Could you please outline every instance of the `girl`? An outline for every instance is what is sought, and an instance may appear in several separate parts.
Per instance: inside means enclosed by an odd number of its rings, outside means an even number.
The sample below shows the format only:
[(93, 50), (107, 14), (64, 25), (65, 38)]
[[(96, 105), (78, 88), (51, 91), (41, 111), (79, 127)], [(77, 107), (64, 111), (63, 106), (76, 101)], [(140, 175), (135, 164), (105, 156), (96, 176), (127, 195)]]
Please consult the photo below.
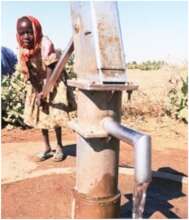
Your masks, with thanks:
[(44, 85), (48, 80), (51, 73), (57, 62), (57, 58), (54, 47), (52, 43), (47, 37), (43, 36), (42, 31), (41, 25), (37, 19), (31, 16), (25, 16), (18, 19), (17, 24), (17, 39), (19, 46), (19, 60), (20, 66), (26, 82), (26, 87), (27, 91), (25, 104), (24, 115), (24, 120), (26, 124), (33, 127), (41, 129), (44, 142), (44, 146), (42, 152), (37, 155), (37, 160), (40, 161), (46, 160), (48, 158), (52, 155), (52, 150), (49, 142), (49, 138), (48, 129), (54, 128), (55, 130), (57, 141), (56, 152), (54, 155), (54, 161), (60, 161), (64, 158), (62, 142), (61, 135), (61, 128), (65, 123), (65, 117), (67, 117), (66, 109), (65, 111), (64, 107), (68, 104), (66, 93), (66, 87), (63, 81), (59, 81), (53, 90), (46, 99), (42, 99), (42, 90)]

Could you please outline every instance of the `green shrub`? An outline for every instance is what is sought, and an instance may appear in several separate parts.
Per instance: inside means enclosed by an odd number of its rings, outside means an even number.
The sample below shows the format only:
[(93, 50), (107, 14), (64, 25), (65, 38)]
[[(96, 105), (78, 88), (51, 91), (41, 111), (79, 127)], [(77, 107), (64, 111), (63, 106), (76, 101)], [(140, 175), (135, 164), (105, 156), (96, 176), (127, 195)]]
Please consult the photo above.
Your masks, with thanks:
[(65, 66), (65, 70), (67, 74), (69, 79), (74, 78), (76, 78), (76, 73), (75, 73), (73, 68), (74, 62), (74, 55), (72, 54), (67, 63)]
[[(11, 76), (3, 76), (1, 84), (2, 86), (1, 98), (2, 108), (2, 127), (4, 127), (8, 125), (11, 127), (19, 126), (25, 128), (26, 126), (24, 123), (23, 119), (24, 105), (26, 93), (25, 89), (25, 85), (22, 73), (21, 72), (20, 67), (18, 64), (16, 68), (18, 70)], [(73, 70), (74, 56), (72, 55), (69, 59), (65, 67), (65, 70), (69, 79), (74, 77), (75, 79), (76, 75)], [(61, 52), (60, 50), (60, 54), (61, 56)]]
[[(72, 54), (68, 60), (68, 62), (66, 64), (63, 72), (65, 71), (67, 75), (68, 79), (76, 78), (76, 74), (73, 69), (74, 61), (74, 54)], [(56, 49), (56, 52), (59, 58), (60, 58), (63, 53), (63, 50), (61, 49)]]
[(8, 124), (12, 125), (13, 126), (18, 126), (25, 127), (25, 125), (23, 121), (23, 116), (22, 118), (24, 108), (25, 92), (25, 84), (23, 80), (23, 78), (20, 72), (16, 72), (11, 76), (4, 76), (1, 83), (2, 87), (1, 97), (2, 111), (2, 126), (4, 127)]
[(174, 82), (174, 86), (172, 87), (168, 93), (167, 113), (167, 114), (178, 119), (182, 120), (187, 123), (188, 121), (187, 115), (188, 111), (188, 76), (185, 80), (181, 77), (179, 81)]

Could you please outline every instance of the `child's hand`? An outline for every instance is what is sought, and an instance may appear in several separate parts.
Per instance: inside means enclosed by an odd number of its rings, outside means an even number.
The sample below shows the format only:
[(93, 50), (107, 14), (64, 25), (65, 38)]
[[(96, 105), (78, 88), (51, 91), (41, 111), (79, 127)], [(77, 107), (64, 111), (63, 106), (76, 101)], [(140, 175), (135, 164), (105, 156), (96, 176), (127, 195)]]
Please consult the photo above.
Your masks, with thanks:
[(41, 106), (42, 102), (43, 94), (43, 92), (41, 92), (37, 94), (36, 103), (38, 106)]

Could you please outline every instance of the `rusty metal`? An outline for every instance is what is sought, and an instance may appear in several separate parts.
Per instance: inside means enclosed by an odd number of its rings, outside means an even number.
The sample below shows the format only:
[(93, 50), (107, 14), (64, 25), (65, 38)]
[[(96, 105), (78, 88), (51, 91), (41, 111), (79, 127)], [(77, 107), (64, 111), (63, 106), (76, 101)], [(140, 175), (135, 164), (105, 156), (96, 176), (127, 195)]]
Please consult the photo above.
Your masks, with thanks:
[[(86, 1), (82, 2), (71, 2), (71, 13), (73, 28), (74, 51), (75, 57), (74, 70), (77, 74), (77, 80), (68, 80), (68, 85), (78, 88), (77, 101), (77, 119), (70, 123), (72, 129), (77, 132), (77, 147), (76, 170), (76, 182), (73, 196), (72, 213), (72, 218), (114, 218), (119, 217), (120, 201), (120, 194), (118, 188), (118, 175), (119, 153), (120, 140), (104, 126), (104, 118), (110, 118), (120, 124), (121, 116), (121, 101), (122, 91), (126, 91), (131, 92), (139, 87), (127, 82), (125, 63), (117, 5), (117, 2), (107, 2)], [(139, 158), (139, 153), (137, 153), (137, 168), (141, 165)]]
[(118, 11), (116, 2), (98, 2), (92, 1), (86, 2), (75, 2), (71, 4), (71, 13), (74, 33), (75, 59), (76, 62), (74, 67), (76, 72), (80, 79), (99, 82), (101, 83), (106, 82), (119, 82), (119, 83), (127, 81), (125, 71), (125, 57), (123, 51), (123, 45), (121, 35), (119, 19)]
[(77, 121), (71, 123), (72, 128), (77, 132), (76, 185), (73, 201), (72, 212), (74, 218), (115, 218), (119, 216), (120, 200), (120, 196), (118, 188), (118, 173), (119, 151), (119, 141), (115, 138), (109, 138), (102, 125), (101, 122), (104, 117), (113, 117), (116, 121), (120, 122), (121, 114), (121, 90), (132, 90), (136, 88), (134, 85), (129, 85), (126, 79), (125, 62), (118, 15), (116, 2), (71, 2), (71, 14), (74, 34), (73, 34), (75, 54), (75, 60), (74, 69), (77, 74), (77, 80), (68, 81), (68, 85), (73, 86), (78, 88), (77, 101), (78, 105), (77, 114)]
[(54, 86), (57, 81), (59, 78), (62, 72), (64, 67), (72, 53), (74, 49), (73, 40), (74, 39), (71, 39), (68, 44), (66, 48), (60, 58), (57, 64), (56, 65), (54, 70), (48, 81), (45, 85), (43, 89), (43, 97), (45, 98)]
[(116, 211), (120, 209), (120, 200), (121, 196), (119, 191), (115, 196), (111, 196), (106, 198), (97, 198), (86, 196), (86, 194), (84, 194), (80, 193), (75, 190), (73, 191), (73, 195), (76, 201), (75, 202), (76, 207), (75, 208), (76, 211), (74, 216), (71, 217), (74, 218), (86, 218), (90, 219), (92, 215), (93, 219), (106, 218), (112, 218), (113, 215), (116, 219), (117, 218), (119, 217), (118, 213), (120, 212)]
[[(79, 90), (77, 94), (77, 98), (79, 105), (77, 111), (77, 128), (81, 128), (79, 134), (80, 133), (84, 138), (86, 133), (92, 135), (91, 137), (100, 137), (95, 135), (101, 134), (101, 135), (105, 133), (105, 129), (101, 126), (100, 122), (104, 117), (109, 116), (113, 117), (118, 121), (120, 121), (120, 115), (121, 95), (121, 91), (95, 91)], [(108, 135), (104, 136), (102, 137), (108, 137), (106, 136)]]
[[(87, 195), (86, 198), (91, 197), (93, 202), (91, 208), (89, 210), (88, 200), (84, 198), (81, 200), (74, 197), (75, 208), (73, 210), (74, 215), (78, 218), (113, 218), (119, 216), (119, 200), (115, 203), (103, 208), (94, 198), (102, 199), (108, 197), (115, 197), (118, 193), (118, 172), (119, 150), (119, 140), (107, 137), (105, 138), (98, 138), (99, 131), (102, 131), (102, 127), (100, 123), (105, 116), (112, 116), (118, 121), (120, 121), (121, 91), (93, 91), (79, 90), (78, 95), (78, 107), (77, 111), (78, 121), (78, 125), (82, 128), (86, 128), (81, 132), (84, 134), (77, 134), (77, 149), (76, 168), (76, 184), (75, 188), (77, 192)], [(84, 133), (86, 129), (93, 131), (93, 137), (87, 138)]]
[[(76, 176), (76, 184), (75, 189), (80, 193), (82, 193), (94, 198), (102, 198), (116, 195), (118, 191), (117, 187), (118, 175), (119, 142), (119, 140), (115, 139), (92, 137), (94, 138), (86, 138), (79, 134), (77, 134), (77, 154), (76, 165), (77, 169)], [(90, 129), (94, 131), (94, 137), (97, 131), (101, 130), (100, 122), (105, 116), (110, 115), (116, 119), (116, 120), (120, 121), (120, 115), (121, 93), (120, 91), (112, 93), (113, 92), (92, 91), (94, 92), (80, 90), (78, 96), (78, 123), (81, 127), (85, 127)], [(76, 215), (79, 215), (76, 210), (75, 209)], [(108, 160), (104, 161), (106, 157)]]
[(81, 127), (79, 124), (77, 119), (74, 119), (69, 122), (68, 121), (68, 126), (73, 130), (82, 136), (82, 137), (87, 138), (104, 138), (108, 137), (109, 134), (104, 130), (102, 129), (99, 130), (95, 129), (92, 130), (89, 126), (89, 128), (87, 127)]

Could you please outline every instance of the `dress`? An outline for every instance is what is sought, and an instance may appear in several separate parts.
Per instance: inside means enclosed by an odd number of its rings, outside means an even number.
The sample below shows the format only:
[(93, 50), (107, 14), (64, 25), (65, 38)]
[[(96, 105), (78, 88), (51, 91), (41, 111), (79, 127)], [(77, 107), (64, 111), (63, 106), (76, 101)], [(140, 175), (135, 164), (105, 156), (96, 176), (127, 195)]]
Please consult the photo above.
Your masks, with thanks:
[(26, 82), (26, 96), (24, 114), (24, 122), (28, 125), (35, 128), (44, 129), (48, 129), (65, 126), (68, 118), (68, 114), (66, 110), (68, 106), (67, 92), (67, 88), (65, 84), (65, 80), (64, 75), (62, 76), (63, 80), (59, 80), (57, 84), (47, 97), (44, 104), (40, 107), (36, 104), (37, 94), (41, 91), (46, 79), (46, 72), (47, 66), (56, 62), (57, 62), (57, 57), (55, 52), (50, 52), (52, 47), (52, 43), (47, 37), (43, 37), (41, 44), (41, 50), (30, 59), (28, 64), (29, 68), (30, 78)]

